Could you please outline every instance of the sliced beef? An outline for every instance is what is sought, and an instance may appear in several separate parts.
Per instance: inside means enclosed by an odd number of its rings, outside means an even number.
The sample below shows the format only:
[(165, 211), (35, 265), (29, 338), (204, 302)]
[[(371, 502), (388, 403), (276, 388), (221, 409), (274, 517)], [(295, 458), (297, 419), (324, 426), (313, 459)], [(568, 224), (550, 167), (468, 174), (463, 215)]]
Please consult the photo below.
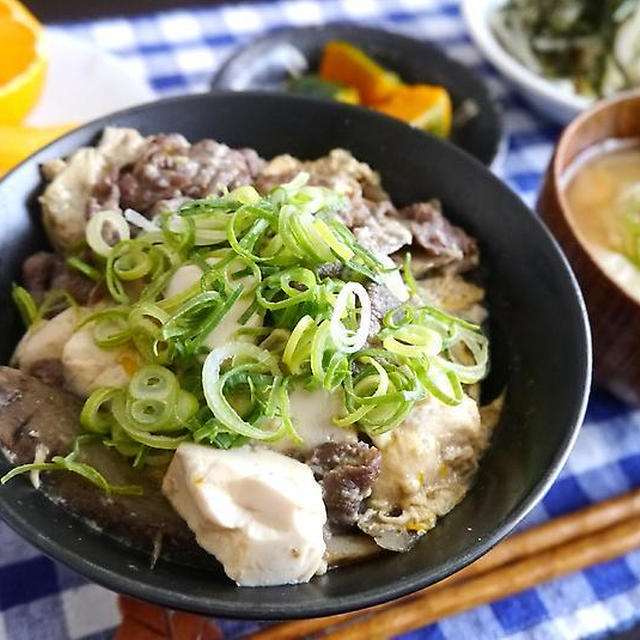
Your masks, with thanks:
[(38, 303), (50, 288), (51, 281), (54, 279), (54, 274), (58, 271), (63, 261), (59, 255), (50, 252), (40, 251), (28, 257), (23, 264), (22, 269), (22, 277), (25, 288), (29, 291)]
[(379, 202), (376, 207), (367, 207), (367, 213), (360, 212), (358, 219), (353, 219), (352, 224), (353, 232), (357, 241), (368, 250), (377, 255), (389, 255), (399, 250), (403, 247), (412, 243), (412, 233), (397, 219), (387, 214), (394, 209), (390, 206), (384, 206), (381, 210)]
[[(282, 184), (285, 184), (291, 181), (302, 169), (302, 166), (298, 169), (291, 169), (278, 172), (262, 172), (255, 177), (254, 186), (262, 195), (267, 195), (272, 189)], [(310, 176), (308, 184), (315, 186), (327, 186), (325, 185), (319, 185), (314, 176)]]
[(159, 200), (169, 200), (183, 196), (190, 198), (200, 198), (215, 192), (222, 186), (232, 189), (252, 182), (263, 162), (255, 151), (247, 149), (235, 150), (208, 138), (191, 145), (181, 134), (161, 134), (149, 138), (143, 154), (131, 168), (122, 172), (119, 178), (120, 204), (122, 208), (130, 207), (146, 214)]
[(40, 303), (48, 292), (54, 290), (63, 290), (69, 293), (79, 305), (85, 305), (96, 298), (95, 292), (96, 286), (95, 282), (78, 271), (67, 266), (63, 256), (49, 252), (41, 251), (28, 257), (23, 264), (23, 282), (25, 287), (31, 294), (36, 302)]
[(327, 442), (315, 448), (307, 462), (311, 467), (318, 481), (322, 484), (324, 501), (327, 509), (328, 519), (331, 524), (348, 527), (356, 523), (364, 499), (370, 495), (372, 485), (379, 476), (381, 464), (380, 452), (375, 447), (362, 443)]
[(347, 206), (335, 214), (348, 228), (362, 227), (369, 224), (372, 216), (381, 221), (393, 207), (380, 182), (380, 176), (365, 163), (360, 162), (349, 152), (342, 149), (334, 149), (327, 155), (312, 161), (303, 161), (286, 154), (275, 157), (264, 166), (255, 178), (254, 186), (263, 194), (267, 194), (274, 187), (290, 181), (303, 170), (309, 174), (308, 185), (325, 187), (343, 194), (347, 199)]
[(28, 369), (28, 373), (38, 379), (45, 384), (57, 387), (61, 387), (65, 384), (64, 368), (61, 360), (57, 358), (42, 358), (32, 363)]
[[(142, 496), (108, 495), (92, 484), (75, 474), (63, 471), (41, 473), (41, 485), (44, 492), (74, 514), (96, 524), (106, 533), (150, 553), (161, 535), (164, 555), (188, 562), (214, 564), (213, 558), (200, 549), (186, 524), (172, 508), (160, 490), (164, 468), (134, 469), (128, 461), (114, 450), (97, 443), (82, 446), (80, 461), (90, 463), (113, 484), (140, 485), (144, 492)], [(79, 433), (79, 416), (83, 401), (66, 391), (46, 385), (32, 377), (10, 367), (0, 367), (0, 446), (12, 463), (21, 464), (33, 462), (38, 444), (46, 447), (48, 461), (54, 455), (67, 455)], [(17, 478), (11, 482), (26, 482), (25, 478)]]
[(369, 296), (371, 304), (371, 322), (369, 334), (369, 341), (377, 341), (377, 336), (382, 327), (382, 321), (387, 312), (398, 307), (403, 303), (393, 294), (387, 286), (375, 283), (369, 283), (364, 286)]
[(423, 264), (428, 263), (431, 270), (440, 270), (452, 273), (458, 273), (466, 271), (476, 266), (479, 260), (479, 252), (476, 240), (465, 233), (463, 229), (453, 225), (443, 216), (439, 202), (435, 201), (417, 203), (399, 210), (396, 215), (410, 231), (413, 237), (414, 244), (421, 248), (417, 255)]
[(344, 268), (342, 263), (338, 261), (334, 261), (336, 262), (325, 263), (318, 266), (315, 270), (316, 274), (318, 278), (339, 278), (341, 275)]
[(103, 176), (94, 186), (90, 196), (87, 201), (87, 207), (86, 216), (89, 218), (99, 211), (119, 208), (120, 194), (120, 190), (118, 182), (119, 171), (119, 167), (114, 167)]

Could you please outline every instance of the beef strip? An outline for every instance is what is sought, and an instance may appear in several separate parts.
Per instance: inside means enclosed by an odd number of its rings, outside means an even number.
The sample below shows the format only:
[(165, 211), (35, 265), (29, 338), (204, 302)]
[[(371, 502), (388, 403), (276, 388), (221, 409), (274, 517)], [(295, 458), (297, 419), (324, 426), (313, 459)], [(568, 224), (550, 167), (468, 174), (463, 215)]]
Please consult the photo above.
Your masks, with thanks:
[(362, 215), (352, 227), (355, 238), (359, 243), (371, 252), (377, 255), (389, 255), (412, 243), (412, 233), (397, 219), (387, 214), (393, 209), (389, 207), (380, 208), (379, 204), (374, 208), (367, 208), (367, 213)]
[(423, 265), (427, 263), (431, 270), (441, 270), (450, 273), (460, 273), (477, 266), (479, 259), (479, 252), (476, 240), (465, 233), (463, 229), (453, 225), (443, 216), (439, 201), (434, 201), (412, 204), (396, 212), (397, 217), (410, 231), (413, 237), (414, 244), (421, 248), (417, 255)]
[(45, 384), (57, 387), (62, 387), (65, 383), (64, 367), (61, 360), (57, 358), (42, 358), (32, 363), (28, 369), (28, 374), (37, 378)]
[(67, 266), (63, 257), (57, 254), (41, 251), (28, 257), (23, 264), (22, 273), (24, 286), (31, 294), (36, 302), (40, 304), (48, 292), (54, 290), (62, 290), (68, 292), (78, 304), (85, 305), (96, 298), (96, 283), (78, 271)]
[(379, 451), (374, 447), (363, 443), (327, 442), (315, 448), (307, 461), (323, 488), (323, 497), (327, 510), (329, 523), (340, 526), (352, 526), (356, 523), (364, 499), (370, 495), (372, 485), (380, 474), (381, 458)]
[[(387, 215), (393, 208), (388, 195), (381, 186), (380, 176), (365, 163), (360, 162), (352, 156), (350, 152), (340, 149), (334, 149), (327, 155), (312, 161), (302, 161), (287, 154), (275, 157), (264, 166), (255, 178), (254, 185), (260, 193), (266, 194), (274, 187), (292, 180), (299, 172), (304, 171), (309, 174), (308, 184), (312, 186), (322, 186), (336, 191), (346, 196), (347, 206), (336, 213), (336, 217), (351, 229), (368, 226), (374, 228), (379, 244), (387, 244), (384, 240), (384, 235), (395, 236), (390, 242), (392, 252), (411, 240), (410, 234), (396, 221), (390, 219)], [(404, 241), (398, 242), (398, 235), (404, 236)], [(373, 250), (378, 251), (377, 247), (367, 246)], [(383, 252), (391, 252), (382, 247)]]
[(387, 312), (398, 307), (403, 303), (391, 292), (387, 286), (371, 282), (364, 286), (369, 296), (371, 304), (371, 321), (368, 339), (371, 342), (378, 342), (377, 337), (382, 327), (382, 320)]
[(344, 267), (342, 263), (338, 261), (324, 263), (316, 267), (315, 271), (318, 278), (340, 278), (343, 271)]
[[(214, 564), (213, 559), (198, 547), (193, 535), (162, 494), (160, 486), (164, 469), (147, 468), (135, 470), (127, 460), (112, 449), (97, 443), (83, 446), (80, 461), (90, 463), (113, 484), (140, 485), (145, 493), (141, 496), (109, 495), (76, 474), (63, 471), (41, 473), (41, 487), (46, 494), (74, 514), (95, 524), (108, 535), (151, 553), (155, 541), (161, 534), (163, 555), (187, 562)], [(79, 434), (79, 418), (82, 402), (79, 398), (61, 389), (48, 386), (30, 376), (10, 367), (0, 367), (0, 446), (12, 463), (22, 464), (34, 461), (37, 444), (45, 445), (47, 452), (47, 460), (56, 455), (65, 455), (71, 450), (74, 440)], [(12, 482), (25, 482), (24, 478)]]
[(161, 134), (148, 138), (143, 154), (132, 167), (121, 172), (118, 182), (120, 194), (120, 204), (122, 208), (130, 207), (147, 214), (157, 202), (181, 197), (200, 198), (215, 192), (222, 186), (232, 189), (252, 182), (263, 162), (254, 150), (247, 149), (235, 150), (213, 140), (205, 139), (191, 145), (181, 134)]
[[(272, 173), (262, 172), (257, 175), (254, 181), (254, 186), (262, 195), (266, 195), (274, 188), (282, 184), (285, 184), (291, 181), (299, 172), (299, 170), (293, 169), (281, 171), (282, 172)], [(308, 184), (315, 186), (327, 186), (318, 184), (316, 176), (310, 176)]]
[(118, 182), (119, 168), (114, 166), (110, 171), (105, 174), (101, 180), (94, 185), (91, 195), (87, 200), (86, 213), (87, 218), (91, 217), (96, 213), (103, 210), (118, 209), (120, 198), (120, 190)]

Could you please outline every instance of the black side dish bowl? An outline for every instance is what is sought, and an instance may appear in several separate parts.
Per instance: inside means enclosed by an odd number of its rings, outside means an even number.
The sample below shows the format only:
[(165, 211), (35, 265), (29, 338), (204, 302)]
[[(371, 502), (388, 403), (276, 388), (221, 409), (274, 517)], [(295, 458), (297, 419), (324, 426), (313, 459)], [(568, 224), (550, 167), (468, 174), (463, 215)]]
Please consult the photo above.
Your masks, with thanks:
[(283, 29), (253, 41), (233, 54), (219, 69), (211, 84), (214, 89), (242, 91), (254, 90), (269, 91), (284, 91), (291, 67), (302, 56), (307, 62), (309, 72), (317, 71), (324, 46), (328, 41), (341, 40), (355, 45), (388, 69), (398, 74), (405, 83), (420, 83), (444, 86), (450, 94), (455, 112), (465, 103), (474, 105), (477, 114), (459, 124), (454, 121), (450, 141), (487, 165), (491, 165), (501, 151), (503, 128), (500, 108), (481, 79), (464, 65), (452, 59), (434, 45), (390, 31), (348, 24), (335, 23), (330, 25)]
[[(398, 597), (437, 582), (478, 558), (511, 531), (542, 497), (559, 472), (571, 448), (583, 418), (590, 381), (591, 357), (588, 323), (579, 287), (559, 247), (537, 217), (481, 164), (449, 145), (377, 113), (343, 105), (276, 94), (252, 93), (222, 93), (170, 99), (116, 113), (79, 128), (36, 153), (0, 182), (0, 302), (1, 362), (7, 363), (23, 329), (10, 297), (11, 283), (19, 278), (23, 258), (46, 245), (37, 198), (43, 187), (38, 165), (46, 160), (66, 155), (81, 146), (94, 143), (105, 125), (136, 127), (144, 134), (176, 131), (195, 141), (209, 136), (234, 147), (253, 147), (265, 158), (286, 152), (304, 159), (320, 157), (336, 146), (345, 148), (380, 172), (385, 186), (398, 206), (438, 196), (448, 217), (479, 240), (490, 314), (489, 330), (492, 348), (492, 371), (482, 390), (488, 400), (507, 387), (506, 406), (474, 485), (465, 499), (407, 554), (388, 554), (362, 563), (338, 568), (303, 585), (262, 588), (238, 588), (219, 571), (183, 566), (160, 559), (151, 570), (148, 556), (105, 536), (52, 502), (22, 477), (0, 487), (0, 515), (17, 532), (47, 554), (110, 589), (170, 607), (219, 616), (270, 619), (322, 616), (369, 606)], [(10, 465), (0, 454), (0, 476), (9, 470)]]

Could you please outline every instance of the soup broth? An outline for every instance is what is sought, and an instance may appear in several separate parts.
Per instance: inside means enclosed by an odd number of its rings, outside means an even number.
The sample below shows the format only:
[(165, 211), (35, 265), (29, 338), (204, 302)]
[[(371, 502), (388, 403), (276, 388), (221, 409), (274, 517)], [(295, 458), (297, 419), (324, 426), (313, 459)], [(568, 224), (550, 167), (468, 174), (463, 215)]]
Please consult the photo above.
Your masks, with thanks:
[(640, 232), (632, 232), (629, 213), (637, 210), (640, 218), (640, 139), (622, 143), (610, 141), (588, 150), (574, 162), (565, 175), (565, 191), (570, 210), (569, 215), (576, 233), (586, 249), (602, 270), (632, 297), (640, 301), (640, 269), (638, 263), (633, 260), (640, 255)]

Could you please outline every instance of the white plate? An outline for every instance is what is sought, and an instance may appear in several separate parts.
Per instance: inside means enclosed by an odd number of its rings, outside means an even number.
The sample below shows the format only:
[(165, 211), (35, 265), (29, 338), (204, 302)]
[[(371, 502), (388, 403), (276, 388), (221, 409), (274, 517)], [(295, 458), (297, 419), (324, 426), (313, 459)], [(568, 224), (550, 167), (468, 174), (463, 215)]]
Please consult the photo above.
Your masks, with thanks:
[(73, 123), (80, 124), (127, 107), (154, 100), (156, 96), (145, 80), (131, 71), (123, 62), (87, 41), (72, 37), (56, 29), (47, 29), (46, 35), (50, 58), (44, 90), (38, 103), (27, 119), (29, 125), (40, 126)]
[(507, 80), (517, 88), (532, 106), (555, 121), (562, 124), (566, 123), (591, 104), (593, 100), (575, 93), (567, 83), (545, 79), (525, 67), (507, 52), (496, 39), (490, 27), (489, 16), (506, 0), (463, 0), (462, 11), (470, 36), (486, 58), (504, 75)]

